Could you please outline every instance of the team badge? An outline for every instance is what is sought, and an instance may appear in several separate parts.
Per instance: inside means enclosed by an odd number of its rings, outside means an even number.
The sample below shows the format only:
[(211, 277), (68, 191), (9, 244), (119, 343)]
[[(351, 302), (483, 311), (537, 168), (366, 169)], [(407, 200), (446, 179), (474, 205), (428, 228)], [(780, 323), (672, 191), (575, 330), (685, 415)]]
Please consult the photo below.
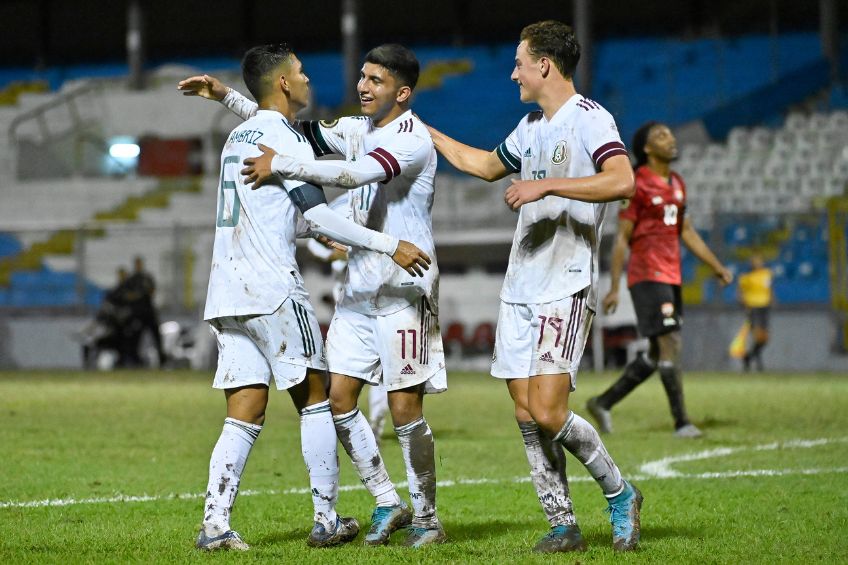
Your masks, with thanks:
[(675, 198), (679, 201), (682, 201), (683, 199), (683, 191), (679, 189), (676, 189), (674, 193)]
[(659, 205), (663, 203), (663, 200), (661, 196), (656, 196), (652, 197), (651, 201), (653, 205)]
[(551, 162), (556, 165), (561, 164), (567, 160), (568, 156), (568, 149), (566, 141), (560, 140), (555, 144), (553, 152), (551, 156)]
[(674, 313), (675, 309), (673, 303), (669, 302), (661, 304), (661, 310), (662, 314), (666, 317), (671, 317)]
[(320, 120), (320, 125), (326, 128), (331, 128), (338, 124), (339, 120), (337, 119), (333, 119), (335, 120)]

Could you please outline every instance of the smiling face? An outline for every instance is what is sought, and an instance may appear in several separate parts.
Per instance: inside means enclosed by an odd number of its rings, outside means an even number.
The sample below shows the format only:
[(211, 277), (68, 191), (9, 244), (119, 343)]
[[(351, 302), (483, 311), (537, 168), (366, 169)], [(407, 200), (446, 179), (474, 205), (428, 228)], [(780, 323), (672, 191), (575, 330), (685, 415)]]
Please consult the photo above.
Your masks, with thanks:
[(539, 60), (534, 58), (528, 51), (527, 41), (521, 41), (517, 47), (515, 59), (515, 65), (510, 78), (519, 86), (520, 100), (525, 103), (537, 101), (538, 91), (542, 78)]
[(372, 63), (366, 62), (363, 66), (360, 73), (360, 79), (357, 86), (362, 114), (369, 117), (379, 126), (393, 111), (397, 107), (400, 88), (395, 78), (385, 67)]
[(662, 162), (670, 162), (677, 158), (678, 152), (675, 138), (672, 132), (666, 125), (659, 124), (652, 127), (646, 141), (645, 149), (646, 154)]

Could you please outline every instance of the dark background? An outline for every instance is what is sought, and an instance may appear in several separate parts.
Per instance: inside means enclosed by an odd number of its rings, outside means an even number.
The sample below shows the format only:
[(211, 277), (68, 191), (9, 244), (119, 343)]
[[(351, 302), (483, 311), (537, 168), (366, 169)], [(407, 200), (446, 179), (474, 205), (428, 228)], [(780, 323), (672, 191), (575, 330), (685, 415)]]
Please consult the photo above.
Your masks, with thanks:
[[(196, 0), (142, 0), (146, 30), (146, 57), (150, 60), (198, 56), (240, 56), (246, 47), (263, 42), (287, 41), (301, 51), (338, 51), (341, 46), (340, 20), (341, 0), (314, 0), (291, 2), (276, 0), (230, 0), (225, 2)], [(389, 40), (411, 44), (465, 44), (514, 42), (524, 24), (550, 18), (572, 22), (573, 2), (566, 0), (454, 0), (359, 0), (359, 9), (363, 48)], [(124, 60), (127, 0), (109, 1), (7, 0), (0, 3), (0, 66), (40, 66)], [(640, 0), (592, 0), (594, 38), (659, 35), (683, 38), (708, 37), (753, 33), (777, 33), (819, 29), (819, 0)], [(839, 28), (844, 29), (848, 13), (848, 0), (838, 0)]]

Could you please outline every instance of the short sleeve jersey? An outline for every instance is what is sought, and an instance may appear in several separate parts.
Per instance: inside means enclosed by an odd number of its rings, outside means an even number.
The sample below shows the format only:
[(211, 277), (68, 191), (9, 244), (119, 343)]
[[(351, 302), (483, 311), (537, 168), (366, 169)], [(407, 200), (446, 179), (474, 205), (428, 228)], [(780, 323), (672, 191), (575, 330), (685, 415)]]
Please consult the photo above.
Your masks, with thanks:
[[(510, 303), (545, 303), (570, 296), (587, 287), (591, 287), (587, 303), (594, 309), (597, 302), (598, 262), (598, 249), (606, 205), (579, 201), (555, 196), (549, 196), (521, 207), (500, 300)], [(549, 121), (538, 111), (529, 113), (496, 151), (507, 170), (520, 174), (523, 180), (550, 178), (579, 178), (596, 174), (609, 157), (627, 154), (612, 116), (596, 102), (576, 94), (569, 99)]]
[(767, 268), (759, 268), (739, 276), (738, 285), (743, 304), (749, 308), (764, 308), (769, 306), (771, 302), (772, 272)]
[(686, 188), (682, 178), (673, 171), (668, 179), (663, 178), (646, 166), (640, 166), (635, 173), (635, 194), (620, 212), (618, 217), (631, 221), (634, 225), (629, 242), (631, 254), (628, 264), (628, 287), (640, 282), (648, 281), (677, 285), (681, 284), (681, 268), (680, 243), (679, 239), (684, 219), (686, 202)]
[(256, 190), (243, 183), (244, 178), (240, 173), (245, 158), (261, 155), (257, 143), (265, 144), (281, 154), (288, 154), (303, 159), (313, 160), (313, 152), (304, 135), (295, 131), (281, 113), (260, 109), (255, 116), (242, 123), (231, 132), (223, 148), (217, 198), (217, 217), (211, 269), (204, 316), (206, 320), (226, 316), (256, 315), (273, 313), (289, 296), (308, 297), (295, 258), (296, 229), (299, 212), (287, 191), (301, 185), (302, 181), (279, 181), (275, 184), (267, 184)]
[(437, 314), (439, 272), (437, 267), (432, 227), (432, 213), (436, 156), (432, 140), (424, 125), (409, 110), (385, 126), (376, 128), (370, 118), (360, 116), (342, 118), (333, 122), (319, 121), (302, 122), (304, 133), (311, 143), (316, 155), (336, 154), (344, 156), (347, 161), (375, 159), (385, 171), (385, 179), (348, 191), (348, 203), (351, 217), (356, 223), (413, 243), (434, 260), (423, 277), (413, 277), (393, 262), (389, 256), (362, 248), (352, 248), (349, 254), (347, 281), (341, 302), (342, 306), (367, 315), (386, 315), (407, 307), (423, 295), (427, 297), (432, 311)]

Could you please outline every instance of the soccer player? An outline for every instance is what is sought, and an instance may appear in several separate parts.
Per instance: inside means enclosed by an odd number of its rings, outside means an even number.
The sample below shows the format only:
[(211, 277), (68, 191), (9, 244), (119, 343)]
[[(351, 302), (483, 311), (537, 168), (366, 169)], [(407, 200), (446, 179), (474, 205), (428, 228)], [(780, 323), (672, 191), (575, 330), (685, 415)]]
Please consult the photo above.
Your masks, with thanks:
[[(266, 150), (262, 156), (246, 160), (245, 181), (258, 186), (274, 175), (349, 189), (350, 211), (356, 223), (407, 239), (423, 249), (434, 260), (422, 278), (413, 278), (371, 251), (354, 248), (349, 255), (348, 277), (344, 293), (332, 320), (327, 339), (327, 359), (331, 375), (330, 398), (337, 433), (367, 489), (377, 499), (371, 526), (364, 542), (369, 545), (384, 545), (394, 530), (410, 525), (404, 545), (414, 547), (445, 542), (446, 534), (436, 514), (436, 479), (433, 434), (423, 415), (423, 394), (443, 392), (447, 387), (443, 348), (438, 325), (438, 281), (431, 221), (436, 155), (429, 133), (408, 107), (419, 73), (419, 63), (411, 50), (397, 44), (381, 45), (367, 52), (357, 87), (363, 115), (327, 122), (303, 122), (303, 130), (317, 155), (340, 154), (347, 160), (315, 160)], [(406, 467), (413, 512), (403, 503), (389, 477), (367, 419), (357, 409), (358, 397), (364, 385), (382, 383), (388, 391), (389, 406)], [(255, 111), (255, 104), (206, 75), (183, 80), (180, 87), (208, 98), (217, 99), (246, 119)]]
[(256, 142), (260, 140), (284, 153), (312, 158), (310, 143), (290, 126), (296, 112), (307, 105), (310, 84), (296, 55), (286, 45), (265, 45), (248, 50), (242, 62), (244, 82), (259, 103), (256, 115), (233, 130), (223, 148), (212, 264), (204, 317), (210, 324), (218, 342), (219, 358), (213, 387), (225, 390), (228, 417), (211, 457), (203, 523), (195, 545), (202, 550), (249, 548), (230, 526), (230, 516), (246, 461), (263, 425), (270, 381), (288, 391), (301, 417), (301, 449), (310, 477), (315, 523), (306, 543), (318, 547), (336, 545), (352, 540), (360, 529), (355, 519), (338, 517), (335, 509), (338, 491), (337, 439), (326, 392), (326, 366), (320, 331), (294, 257), (299, 213), (313, 229), (336, 241), (390, 255), (410, 273), (423, 271), (429, 258), (412, 244), (362, 227), (328, 210), (322, 187), (299, 181), (277, 180), (254, 192), (246, 188), (238, 171), (244, 158), (257, 154)]
[(764, 263), (762, 255), (756, 253), (750, 258), (752, 270), (739, 276), (738, 289), (741, 301), (746, 309), (749, 323), (753, 334), (753, 341), (751, 349), (746, 352), (743, 358), (743, 366), (746, 371), (750, 370), (751, 360), (755, 361), (758, 370), (763, 372), (762, 349), (767, 345), (769, 338), (769, 313), (773, 298), (772, 285), (772, 272)]
[(583, 551), (585, 544), (573, 512), (565, 471), (564, 447), (585, 465), (608, 499), (615, 550), (633, 550), (639, 541), (642, 494), (623, 478), (592, 425), (569, 409), (569, 397), (576, 385), (576, 376), (597, 301), (598, 249), (606, 202), (631, 196), (633, 183), (632, 170), (612, 116), (597, 103), (576, 93), (572, 78), (581, 51), (572, 28), (558, 21), (542, 21), (523, 28), (511, 78), (518, 86), (522, 102), (539, 104), (541, 111), (531, 111), (493, 152), (470, 147), (430, 128), (437, 149), (459, 170), (490, 181), (515, 173), (522, 176), (507, 189), (504, 200), (519, 214), (501, 299), (491, 374), (506, 381), (531, 469), (531, 478), (552, 529), (534, 546), (537, 552)]
[(670, 404), (675, 426), (675, 437), (696, 438), (703, 434), (689, 419), (684, 402), (680, 362), (681, 338), (680, 327), (682, 314), (680, 240), (702, 261), (711, 267), (722, 284), (729, 284), (733, 277), (704, 242), (685, 215), (686, 189), (683, 179), (669, 167), (677, 155), (676, 140), (667, 125), (651, 121), (638, 129), (634, 136), (632, 149), (636, 158), (636, 193), (620, 213), (611, 266), (611, 289), (602, 301), (605, 312), (613, 312), (618, 305), (619, 282), (629, 245), (631, 251), (628, 266), (628, 285), (636, 312), (639, 333), (649, 339), (650, 347), (647, 358), (641, 355), (627, 365), (622, 376), (600, 396), (589, 399), (586, 407), (597, 421), (602, 432), (612, 432), (611, 408), (658, 369)]

